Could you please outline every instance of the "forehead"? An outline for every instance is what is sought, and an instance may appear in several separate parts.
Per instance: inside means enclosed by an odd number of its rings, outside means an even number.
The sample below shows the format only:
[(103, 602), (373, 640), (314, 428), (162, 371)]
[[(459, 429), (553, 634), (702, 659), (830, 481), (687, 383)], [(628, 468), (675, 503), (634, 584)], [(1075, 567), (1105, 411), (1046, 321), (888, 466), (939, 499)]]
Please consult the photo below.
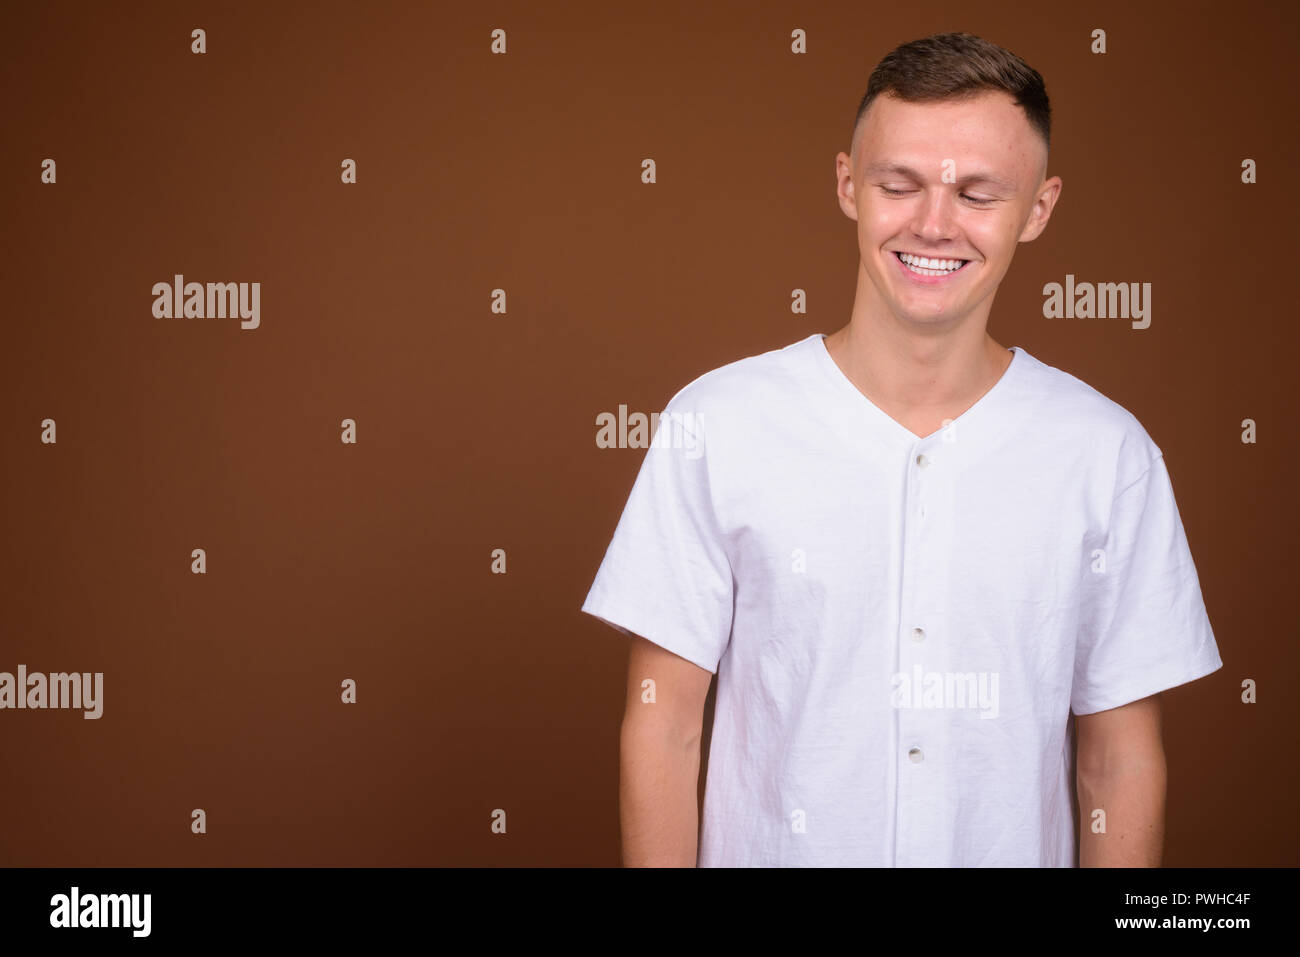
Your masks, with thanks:
[(1004, 91), (985, 91), (967, 98), (916, 103), (906, 102), (888, 94), (877, 97), (868, 110), (858, 134), (859, 167), (895, 163), (925, 172), (939, 169), (946, 159), (955, 161), (959, 177), (963, 168), (993, 169), (1022, 185), (1031, 178), (1045, 148), (1023, 110)]

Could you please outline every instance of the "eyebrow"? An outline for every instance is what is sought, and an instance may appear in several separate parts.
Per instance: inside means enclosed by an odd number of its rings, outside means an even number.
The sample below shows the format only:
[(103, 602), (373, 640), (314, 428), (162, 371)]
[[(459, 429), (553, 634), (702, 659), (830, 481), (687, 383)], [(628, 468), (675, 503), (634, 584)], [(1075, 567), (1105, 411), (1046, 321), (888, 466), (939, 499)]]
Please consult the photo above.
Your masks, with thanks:
[[(961, 186), (977, 183), (985, 183), (1012, 191), (1017, 190), (1017, 185), (1012, 181), (985, 170), (978, 170), (957, 179), (956, 185)], [(901, 164), (893, 163), (876, 163), (867, 165), (864, 169), (864, 173), (868, 175), (875, 175), (885, 173), (893, 173), (903, 175), (918, 181), (922, 179), (921, 175), (911, 168)]]

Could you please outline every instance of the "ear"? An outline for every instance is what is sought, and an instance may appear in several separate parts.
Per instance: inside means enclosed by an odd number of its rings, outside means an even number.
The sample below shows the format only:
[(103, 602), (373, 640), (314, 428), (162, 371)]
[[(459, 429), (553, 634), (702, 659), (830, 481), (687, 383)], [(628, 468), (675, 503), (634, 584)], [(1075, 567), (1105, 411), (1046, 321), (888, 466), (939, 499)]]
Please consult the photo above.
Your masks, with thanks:
[(1029, 242), (1037, 238), (1045, 229), (1063, 186), (1062, 179), (1058, 176), (1046, 180), (1040, 188), (1018, 242)]
[(836, 165), (835, 170), (837, 189), (837, 199), (841, 209), (848, 218), (854, 221), (858, 219), (856, 190), (853, 175), (853, 157), (841, 151), (836, 157)]

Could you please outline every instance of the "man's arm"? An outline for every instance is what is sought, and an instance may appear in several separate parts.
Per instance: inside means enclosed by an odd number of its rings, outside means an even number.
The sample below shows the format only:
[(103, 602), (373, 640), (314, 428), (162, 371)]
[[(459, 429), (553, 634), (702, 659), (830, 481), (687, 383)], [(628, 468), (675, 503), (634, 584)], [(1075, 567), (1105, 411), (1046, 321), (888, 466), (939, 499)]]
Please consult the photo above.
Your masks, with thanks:
[[(620, 800), (624, 866), (696, 866), (698, 834), (697, 797), (704, 704), (712, 673), (634, 634), (631, 642), (625, 711), (621, 727)], [(654, 703), (646, 703), (643, 682), (648, 678), (654, 681)]]
[[(1117, 708), (1076, 717), (1077, 760), (1076, 764), (1080, 817), (1080, 867), (1159, 867), (1163, 848), (1167, 764), (1162, 744), (1159, 696), (1154, 695)], [(1105, 833), (1094, 833), (1094, 810), (1104, 810)]]

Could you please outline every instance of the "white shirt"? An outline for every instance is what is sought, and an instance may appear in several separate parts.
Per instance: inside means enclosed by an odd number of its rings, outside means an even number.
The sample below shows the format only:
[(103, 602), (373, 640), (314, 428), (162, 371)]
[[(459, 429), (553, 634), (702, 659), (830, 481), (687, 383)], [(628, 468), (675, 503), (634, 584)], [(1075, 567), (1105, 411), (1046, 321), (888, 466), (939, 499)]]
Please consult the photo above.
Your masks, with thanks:
[(582, 610), (718, 674), (698, 862), (700, 866), (1075, 866), (1075, 838), (1071, 806), (1074, 714), (1107, 710), (1206, 675), (1222, 666), (1161, 451), (1133, 415), (1083, 382), (1017, 348), (1002, 378), (969, 409), (936, 434), (920, 439), (868, 400), (838, 368), (818, 332), (788, 346), (732, 362), (696, 378), (669, 400)]

